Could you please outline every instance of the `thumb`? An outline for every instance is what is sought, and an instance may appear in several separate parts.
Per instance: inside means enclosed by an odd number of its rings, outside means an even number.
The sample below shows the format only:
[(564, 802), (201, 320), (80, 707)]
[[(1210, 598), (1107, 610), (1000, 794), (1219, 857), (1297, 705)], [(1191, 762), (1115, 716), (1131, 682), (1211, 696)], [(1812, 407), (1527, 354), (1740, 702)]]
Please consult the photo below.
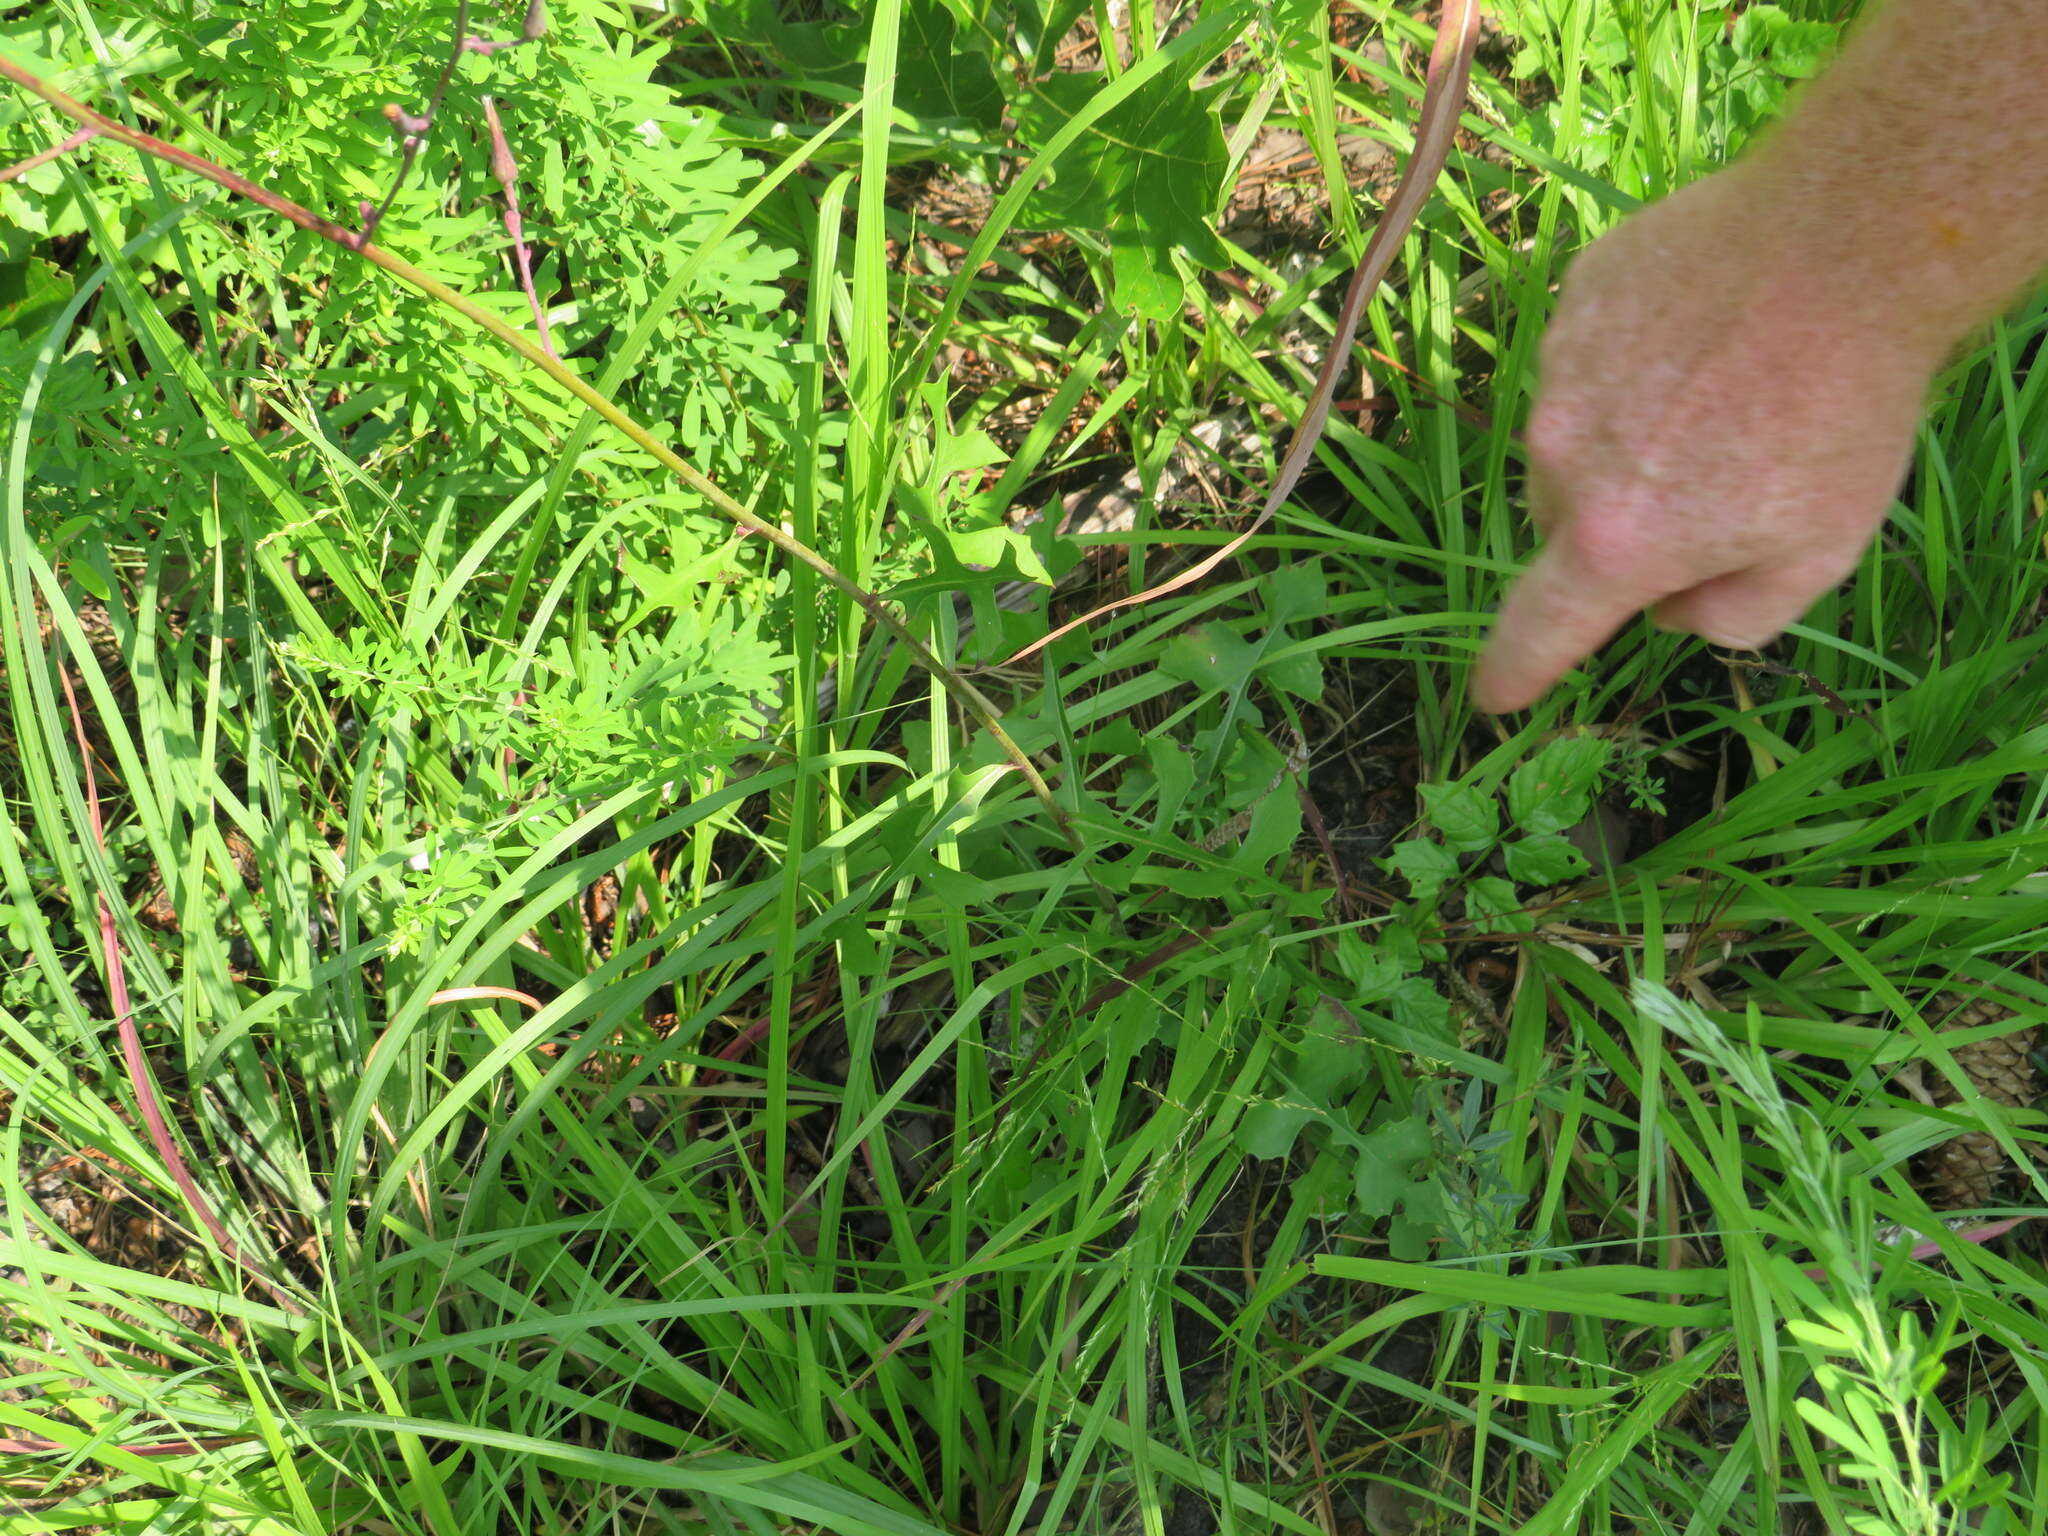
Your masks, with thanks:
[(1567, 534), (1549, 542), (1508, 593), (1493, 634), (1481, 658), (1472, 687), (1474, 702), (1484, 711), (1500, 713), (1523, 708), (1532, 703), (1569, 668), (1612, 636), (1630, 617), (1658, 594), (1631, 584), (1623, 588), (1588, 571)]

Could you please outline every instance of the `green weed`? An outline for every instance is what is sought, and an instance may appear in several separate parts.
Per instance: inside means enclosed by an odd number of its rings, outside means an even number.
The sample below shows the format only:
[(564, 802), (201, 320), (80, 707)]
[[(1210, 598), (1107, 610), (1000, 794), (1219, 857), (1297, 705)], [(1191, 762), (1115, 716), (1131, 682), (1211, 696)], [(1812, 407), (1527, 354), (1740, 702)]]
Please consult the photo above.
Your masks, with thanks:
[[(972, 668), (1065, 820), (872, 608), (752, 535), (541, 373), (340, 249), (101, 139), (0, 184), (0, 733), (0, 1081), (2, 1530), (941, 1532), (2043, 1530), (2038, 1234), (1949, 1228), (1928, 1205), (1922, 1156), (1968, 1130), (2007, 1154), (1985, 1221), (2031, 1213), (2041, 1113), (1978, 1098), (1959, 1055), (2041, 1018), (2042, 737), (2039, 304), (2008, 317), (1944, 374), (1903, 506), (1858, 576), (1767, 657), (1726, 657), (1637, 625), (1523, 722), (1475, 722), (1462, 683), (1499, 589), (1526, 551), (1517, 432), (1556, 270), (1620, 215), (1736, 153), (1837, 35), (1834, 6), (1503, 4), (1449, 169), (1381, 292), (1309, 485), (1219, 574), (996, 667), (1057, 620), (1180, 570), (1254, 511), (1375, 210), (1358, 143), (1409, 152), (1428, 30), (1402, 9), (1226, 4), (1115, 36), (1108, 6), (891, 0), (867, 11), (558, 0), (534, 44), (463, 55), (376, 237), (522, 335), (532, 327), (480, 125), (491, 94), (517, 154), (535, 292), (568, 372), (660, 435), (753, 518), (829, 558), (947, 667)], [(0, 21), (0, 52), (53, 65), (67, 90), (338, 219), (389, 194), (402, 155), (382, 108), (418, 112), (448, 51), (453, 4), (99, 6), (61, 0)], [(116, 1050), (102, 900), (179, 1153), (263, 1284), (203, 1231)], [(1216, 217), (1276, 129), (1305, 146), (1290, 175), (1333, 235), (1297, 251)], [(23, 96), (0, 107), (0, 162), (28, 158), (69, 131)], [(1124, 525), (1063, 531), (1066, 498), (1131, 470)], [(912, 194), (944, 177), (988, 194), (978, 227), (941, 225)], [(64, 676), (77, 685), (108, 831), (93, 835)], [(1951, 1032), (1944, 995), (2003, 1003), (1995, 1022)], [(490, 39), (520, 35), (517, 7), (465, 21)]]

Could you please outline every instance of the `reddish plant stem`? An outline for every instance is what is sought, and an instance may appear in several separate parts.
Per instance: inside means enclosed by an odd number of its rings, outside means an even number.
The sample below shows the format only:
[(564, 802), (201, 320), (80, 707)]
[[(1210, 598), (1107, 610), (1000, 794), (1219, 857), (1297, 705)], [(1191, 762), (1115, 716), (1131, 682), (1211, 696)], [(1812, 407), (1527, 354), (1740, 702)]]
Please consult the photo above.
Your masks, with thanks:
[(366, 241), (382, 221), (402, 187), (435, 122), (462, 53), (489, 55), (535, 41), (546, 32), (545, 0), (530, 0), (518, 38), (492, 40), (468, 34), (468, 0), (458, 0), (447, 56), (423, 112), (417, 115), (406, 112), (398, 103), (387, 103), (383, 113), (401, 134), (401, 165), (382, 203), (373, 209), (367, 202), (358, 206), (363, 225), (357, 241)]
[[(231, 1237), (193, 1177), (167, 1123), (139, 1037), (112, 909), (102, 892), (95, 893), (107, 983), (116, 1018), (117, 1039), (150, 1141), (186, 1202), (222, 1252), (274, 1297), (287, 1311), (303, 1316), (303, 1309)], [(81, 755), (90, 828), (96, 844), (104, 851), (105, 837), (91, 753), (68, 667), (60, 667), (60, 676)]]
[(551, 357), (557, 357), (545, 311), (538, 297), (533, 279), (528, 249), (523, 238), (523, 225), (517, 192), (517, 167), (492, 97), (486, 94), (481, 99), (491, 138), (491, 171), (503, 190), (506, 204), (502, 219), (512, 244), (514, 259), (521, 287), (528, 300), (535, 320), (541, 347)]
[(1229, 558), (1268, 523), (1291, 494), (1324, 431), (1363, 314), (1399, 252), (1401, 244), (1433, 190), (1449, 154), (1465, 97), (1478, 36), (1479, 0), (1446, 0), (1426, 72), (1424, 95), (1410, 158), (1354, 273), (1338, 315), (1332, 341), (1259, 514), (1238, 536), (1184, 571), (1146, 590), (1107, 602), (1059, 626), (998, 664), (1007, 669), (1104, 614), (1155, 600), (1198, 581)]
[(493, 40), (473, 36), (464, 38), (460, 45), (461, 50), (486, 55), (515, 48), (536, 40), (545, 33), (547, 26), (545, 0), (529, 0), (519, 37)]
[[(253, 1437), (238, 1435), (165, 1440), (113, 1445), (112, 1449), (131, 1455), (146, 1457), (163, 1457), (198, 1453), (244, 1443)], [(0, 1437), (0, 1455), (29, 1455), (73, 1452), (77, 1448), (43, 1436)]]
[(381, 204), (372, 209), (366, 202), (358, 208), (364, 224), (354, 243), (359, 247), (370, 238), (394, 202), (431, 130), (435, 116), (445, 96), (467, 37), (468, 0), (458, 0), (448, 54), (423, 112), (414, 117), (396, 103), (387, 103), (384, 116), (401, 132), (401, 164)]
[[(2024, 1215), (1973, 1226), (1952, 1222), (1948, 1224), (1953, 1235), (1965, 1243), (1982, 1245), (2013, 1230), (2027, 1221), (2035, 1219), (2034, 1215)], [(1923, 1238), (1912, 1247), (1910, 1257), (1915, 1261), (1923, 1261), (1940, 1254), (1940, 1242), (1930, 1238)], [(1823, 1283), (1830, 1278), (1830, 1271), (1824, 1266), (1812, 1266), (1803, 1270), (1805, 1277)]]
[(42, 165), (58, 158), (98, 135), (99, 130), (92, 127), (84, 127), (74, 132), (60, 143), (4, 168), (0, 168), (0, 184), (11, 182)]
[(128, 127), (50, 85), (5, 57), (0, 55), (0, 75), (100, 134), (190, 171), (268, 209), (303, 229), (351, 250), (366, 251), (366, 244), (354, 233), (216, 163), (138, 129)]

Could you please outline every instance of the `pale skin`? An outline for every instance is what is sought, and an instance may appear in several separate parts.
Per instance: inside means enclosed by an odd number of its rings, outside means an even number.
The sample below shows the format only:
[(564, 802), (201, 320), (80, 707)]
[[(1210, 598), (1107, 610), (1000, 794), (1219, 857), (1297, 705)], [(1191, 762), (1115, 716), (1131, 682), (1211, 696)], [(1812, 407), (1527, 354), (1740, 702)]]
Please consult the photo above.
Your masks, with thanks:
[(1644, 608), (1663, 626), (1743, 649), (1765, 644), (1854, 569), (1900, 489), (1932, 376), (1962, 339), (2020, 297), (2048, 262), (2048, 0), (1892, 0), (1867, 14), (1834, 64), (1802, 93), (1783, 122), (1739, 162), (1634, 215), (1582, 253), (1570, 267), (1542, 354), (1542, 386), (1527, 432), (1531, 514), (1546, 544), (1509, 593), (1473, 681), (1474, 702), (1490, 712), (1524, 708)]

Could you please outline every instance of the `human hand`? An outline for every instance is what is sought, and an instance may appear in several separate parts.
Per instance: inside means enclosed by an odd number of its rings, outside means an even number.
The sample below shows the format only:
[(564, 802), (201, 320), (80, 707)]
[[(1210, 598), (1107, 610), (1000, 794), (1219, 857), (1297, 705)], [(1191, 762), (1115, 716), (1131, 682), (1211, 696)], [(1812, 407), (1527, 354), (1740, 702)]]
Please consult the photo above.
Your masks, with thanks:
[(1911, 307), (1878, 284), (1849, 281), (1808, 220), (1777, 217), (1770, 197), (1738, 167), (1701, 181), (1633, 216), (1574, 259), (1542, 352), (1542, 390), (1526, 434), (1531, 515), (1547, 542), (1509, 593), (1472, 685), (1475, 703), (1494, 713), (1525, 707), (1640, 610), (1654, 606), (1657, 624), (1735, 647), (1760, 647), (1851, 571), (1887, 512), (1907, 468), (1929, 381), (1949, 338), (1906, 317)]

